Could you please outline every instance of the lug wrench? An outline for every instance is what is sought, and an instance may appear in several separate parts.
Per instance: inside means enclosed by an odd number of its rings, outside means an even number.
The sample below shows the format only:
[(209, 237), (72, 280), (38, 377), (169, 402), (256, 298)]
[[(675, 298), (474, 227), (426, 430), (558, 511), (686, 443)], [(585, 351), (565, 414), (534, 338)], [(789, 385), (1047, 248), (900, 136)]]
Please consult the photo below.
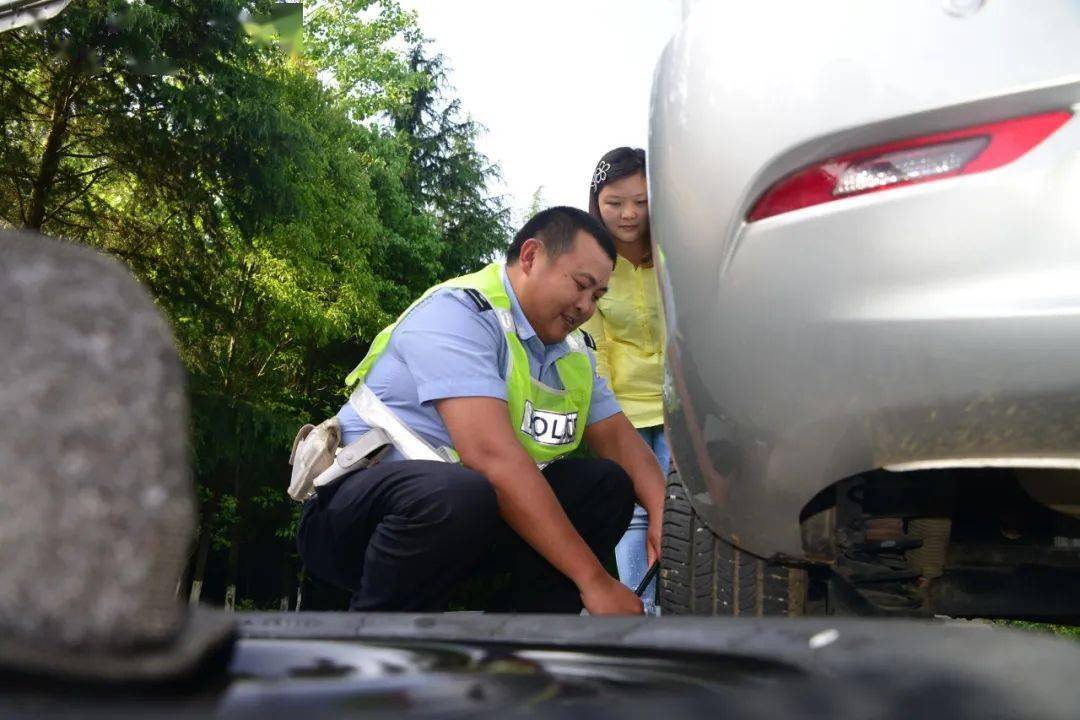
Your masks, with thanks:
[(652, 580), (657, 576), (659, 569), (659, 559), (651, 565), (635, 590), (635, 594), (640, 598)]

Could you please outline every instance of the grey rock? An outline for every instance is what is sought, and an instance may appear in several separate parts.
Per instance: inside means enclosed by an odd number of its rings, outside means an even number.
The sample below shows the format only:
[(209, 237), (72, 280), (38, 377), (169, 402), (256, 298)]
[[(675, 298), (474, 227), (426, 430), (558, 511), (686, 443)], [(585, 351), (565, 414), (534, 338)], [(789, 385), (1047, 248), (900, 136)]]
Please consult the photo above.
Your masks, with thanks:
[(34, 235), (0, 231), (0, 637), (38, 648), (119, 651), (171, 642), (186, 623), (185, 606), (174, 596), (194, 527), (194, 500), (187, 445), (188, 421), (183, 371), (172, 345), (169, 329), (150, 297), (122, 265), (92, 250)]

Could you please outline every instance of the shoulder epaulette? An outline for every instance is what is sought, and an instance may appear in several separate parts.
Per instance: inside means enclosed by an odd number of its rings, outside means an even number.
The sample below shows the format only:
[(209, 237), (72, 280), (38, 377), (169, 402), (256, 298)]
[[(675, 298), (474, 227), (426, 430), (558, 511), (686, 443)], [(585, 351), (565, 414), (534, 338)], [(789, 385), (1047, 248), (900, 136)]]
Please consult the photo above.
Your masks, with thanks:
[(473, 288), (464, 288), (464, 292), (471, 298), (476, 305), (478, 312), (482, 312), (492, 310), (492, 306), (484, 296), (477, 290)]

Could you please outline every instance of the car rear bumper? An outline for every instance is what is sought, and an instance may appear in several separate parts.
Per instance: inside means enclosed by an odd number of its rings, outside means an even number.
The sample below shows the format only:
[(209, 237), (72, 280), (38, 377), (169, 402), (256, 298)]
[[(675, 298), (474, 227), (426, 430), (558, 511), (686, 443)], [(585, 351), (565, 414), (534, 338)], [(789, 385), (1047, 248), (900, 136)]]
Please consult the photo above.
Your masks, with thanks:
[[(1080, 467), (1080, 201), (1080, 122), (1075, 118), (1051, 141), (1009, 169), (796, 212), (745, 226), (719, 284), (708, 322), (694, 322), (695, 340), (670, 352), (673, 374), (679, 376), (683, 402), (670, 409), (669, 420), (678, 466), (715, 479), (710, 491), (719, 529), (756, 554), (800, 556), (799, 513), (817, 492), (840, 479), (872, 469), (990, 465)], [(704, 453), (693, 453), (692, 432)]]

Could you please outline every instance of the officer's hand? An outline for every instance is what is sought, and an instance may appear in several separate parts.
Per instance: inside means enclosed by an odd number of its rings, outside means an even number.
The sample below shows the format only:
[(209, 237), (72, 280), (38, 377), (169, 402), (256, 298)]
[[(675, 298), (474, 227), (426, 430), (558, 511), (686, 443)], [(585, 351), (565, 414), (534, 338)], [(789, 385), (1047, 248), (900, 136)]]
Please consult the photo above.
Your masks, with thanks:
[(631, 590), (614, 578), (605, 573), (595, 581), (580, 588), (582, 601), (590, 615), (641, 615), (643, 611), (642, 602)]

